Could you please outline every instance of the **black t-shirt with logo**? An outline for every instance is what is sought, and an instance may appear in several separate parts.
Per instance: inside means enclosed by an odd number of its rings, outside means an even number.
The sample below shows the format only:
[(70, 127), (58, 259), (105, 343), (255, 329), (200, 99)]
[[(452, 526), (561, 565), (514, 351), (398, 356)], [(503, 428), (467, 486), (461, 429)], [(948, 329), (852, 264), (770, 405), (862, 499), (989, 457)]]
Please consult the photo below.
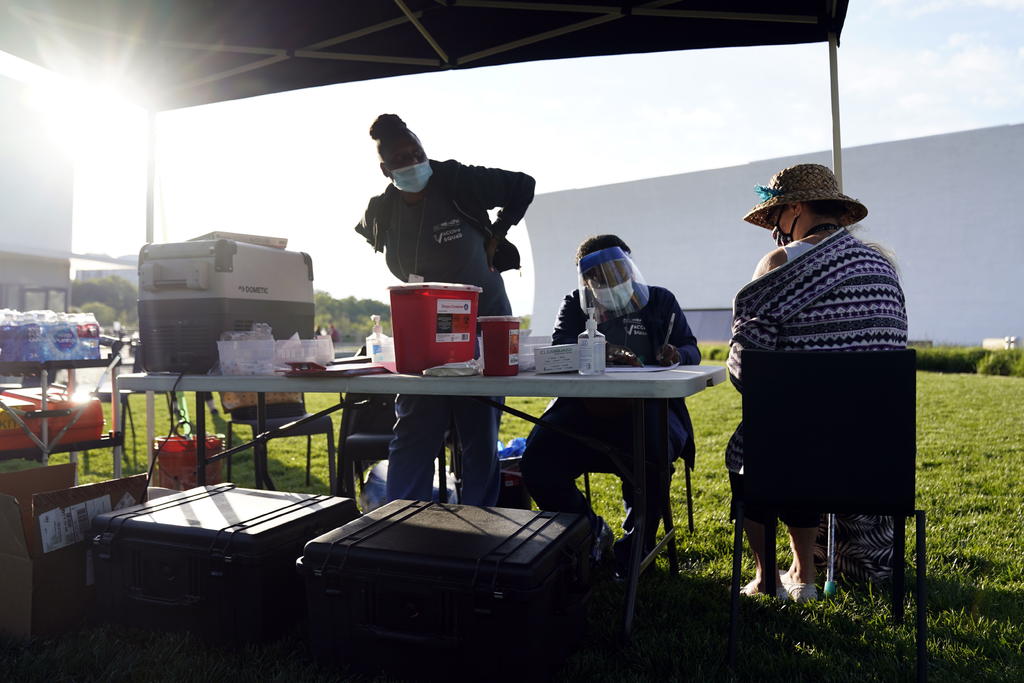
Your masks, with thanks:
[(397, 193), (393, 199), (391, 224), (387, 232), (385, 247), (386, 262), (392, 273), (404, 282), (408, 282), (412, 273), (429, 282), (443, 282), (481, 286), (478, 315), (511, 315), (511, 310), (501, 275), (488, 269), (486, 254), (486, 236), (457, 212), (449, 198), (429, 189), (423, 200), (413, 205), (407, 205)]
[(604, 335), (608, 344), (617, 344), (633, 351), (644, 364), (657, 364), (655, 346), (644, 322), (638, 315), (627, 315), (600, 323), (597, 329)]

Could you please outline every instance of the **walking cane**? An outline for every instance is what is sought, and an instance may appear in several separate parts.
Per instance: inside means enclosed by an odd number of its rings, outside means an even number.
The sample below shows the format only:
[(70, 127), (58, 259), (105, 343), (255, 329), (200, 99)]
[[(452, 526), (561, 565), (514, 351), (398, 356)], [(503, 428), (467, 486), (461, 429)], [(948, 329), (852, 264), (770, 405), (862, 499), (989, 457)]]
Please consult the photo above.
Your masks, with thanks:
[(826, 596), (833, 596), (836, 592), (836, 584), (834, 580), (835, 548), (835, 526), (836, 522), (834, 513), (828, 514), (827, 533), (827, 564), (826, 579), (824, 587), (824, 592)]

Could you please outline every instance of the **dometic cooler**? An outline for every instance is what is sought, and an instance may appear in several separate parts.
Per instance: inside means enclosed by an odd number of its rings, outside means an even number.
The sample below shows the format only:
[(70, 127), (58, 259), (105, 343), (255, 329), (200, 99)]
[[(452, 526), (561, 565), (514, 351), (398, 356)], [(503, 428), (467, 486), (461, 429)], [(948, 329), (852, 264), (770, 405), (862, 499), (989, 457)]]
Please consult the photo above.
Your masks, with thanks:
[(388, 674), (411, 678), (459, 678), (524, 680), (548, 677), (582, 637), (590, 582), (589, 550), (592, 537), (586, 517), (572, 514), (467, 506), (396, 500), (308, 543), (298, 563), (299, 572), (305, 576), (312, 648), (319, 660), (354, 666), (358, 670), (384, 669)]
[(216, 341), (224, 331), (248, 331), (256, 321), (271, 324), (275, 339), (286, 339), (297, 332), (300, 338), (309, 339), (313, 334), (314, 307), (312, 261), (308, 254), (224, 239), (145, 245), (139, 255), (139, 321), (145, 369), (152, 372), (207, 373), (218, 359)]
[(356, 518), (359, 514), (352, 499), (318, 495), (242, 489), (228, 484), (192, 489), (96, 517), (92, 527), (98, 617), (131, 626), (173, 631), (188, 631), (219, 642), (256, 642), (271, 639), (295, 625), (305, 614), (302, 579), (295, 575), (294, 565), (307, 541)]

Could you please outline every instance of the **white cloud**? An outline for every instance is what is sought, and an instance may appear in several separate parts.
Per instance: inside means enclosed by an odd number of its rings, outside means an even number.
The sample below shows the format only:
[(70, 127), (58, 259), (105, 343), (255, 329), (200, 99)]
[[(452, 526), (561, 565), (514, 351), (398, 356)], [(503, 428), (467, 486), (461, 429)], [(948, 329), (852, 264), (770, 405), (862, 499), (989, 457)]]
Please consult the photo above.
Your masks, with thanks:
[(954, 48), (977, 42), (979, 38), (977, 35), (968, 33), (954, 33), (948, 36), (947, 45)]
[[(1024, 48), (988, 39), (987, 33), (951, 32), (944, 41), (930, 41), (930, 48), (916, 48), (899, 43), (867, 45), (852, 44), (842, 53), (840, 86), (844, 115), (844, 143), (861, 144), (1007, 123), (1020, 123), (1024, 118)], [(886, 0), (891, 5), (907, 4)]]

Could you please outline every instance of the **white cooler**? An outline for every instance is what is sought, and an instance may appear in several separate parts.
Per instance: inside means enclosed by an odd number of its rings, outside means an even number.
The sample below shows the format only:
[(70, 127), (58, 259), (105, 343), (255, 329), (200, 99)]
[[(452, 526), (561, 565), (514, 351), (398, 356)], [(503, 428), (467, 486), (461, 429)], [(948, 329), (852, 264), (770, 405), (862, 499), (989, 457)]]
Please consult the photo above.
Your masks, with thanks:
[(254, 322), (270, 323), (275, 339), (286, 339), (297, 332), (300, 338), (311, 339), (314, 332), (313, 262), (308, 254), (224, 239), (145, 245), (139, 255), (139, 321), (145, 369), (150, 372), (180, 372), (199, 374), (208, 372), (217, 362), (217, 341), (223, 331), (249, 331)]

